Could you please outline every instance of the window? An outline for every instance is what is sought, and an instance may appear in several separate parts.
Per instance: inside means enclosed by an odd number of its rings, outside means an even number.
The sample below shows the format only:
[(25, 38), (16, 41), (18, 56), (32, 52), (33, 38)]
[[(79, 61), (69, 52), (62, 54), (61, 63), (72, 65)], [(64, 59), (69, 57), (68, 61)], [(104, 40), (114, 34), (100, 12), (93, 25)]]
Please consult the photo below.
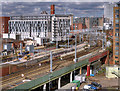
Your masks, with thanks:
[(117, 43), (115, 43), (116, 46), (120, 46), (119, 45), (118, 41)]
[(115, 15), (115, 18), (119, 18), (119, 15)]
[(115, 32), (119, 32), (119, 29), (115, 29)]
[(115, 41), (119, 41), (119, 38), (115, 38)]
[(119, 10), (117, 9), (116, 8), (115, 13), (119, 13)]
[(115, 33), (115, 36), (118, 37), (119, 35), (119, 33)]
[(120, 54), (117, 52), (119, 51), (115, 52), (115, 56), (116, 55)]
[(116, 24), (116, 27), (119, 27), (119, 24)]
[(117, 19), (116, 18), (115, 23), (119, 23), (119, 20)]
[(119, 50), (119, 47), (115, 47), (115, 50)]
[(116, 55), (115, 58), (118, 58)]

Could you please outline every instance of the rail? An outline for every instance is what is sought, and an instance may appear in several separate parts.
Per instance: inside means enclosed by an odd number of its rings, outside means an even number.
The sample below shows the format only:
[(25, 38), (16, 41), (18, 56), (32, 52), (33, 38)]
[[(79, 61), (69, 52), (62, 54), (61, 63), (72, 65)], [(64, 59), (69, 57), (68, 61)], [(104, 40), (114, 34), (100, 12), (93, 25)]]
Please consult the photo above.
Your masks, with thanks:
[(20, 85), (8, 90), (8, 91), (12, 91), (10, 90), (14, 91), (20, 89), (29, 90), (27, 89), (31, 90), (29, 89), (34, 89), (45, 84), (46, 83), (47, 83), (60, 77), (73, 71), (83, 66), (88, 64), (88, 59), (86, 59), (81, 61), (80, 61), (74, 64), (72, 64), (59, 70), (55, 71), (51, 73), (49, 73), (46, 75), (37, 79), (31, 81)]

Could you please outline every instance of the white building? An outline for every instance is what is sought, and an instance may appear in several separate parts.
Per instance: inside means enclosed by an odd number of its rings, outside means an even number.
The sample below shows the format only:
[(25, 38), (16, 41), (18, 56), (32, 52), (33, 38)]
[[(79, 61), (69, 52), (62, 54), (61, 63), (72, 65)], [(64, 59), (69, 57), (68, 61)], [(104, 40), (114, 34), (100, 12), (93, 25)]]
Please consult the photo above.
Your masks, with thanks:
[(109, 22), (109, 23), (113, 24), (113, 7), (116, 5), (113, 3), (105, 3), (104, 6), (104, 18), (106, 18), (110, 19)]
[(33, 39), (42, 38), (47, 39), (45, 38), (49, 39), (48, 38), (53, 41), (58, 41), (65, 40), (67, 39), (67, 35), (70, 29), (71, 21), (71, 16), (73, 15), (60, 15), (52, 14), (54, 15), (46, 14), (41, 14), (38, 16), (12, 16), (9, 21), (9, 30), (10, 34), (21, 34), (21, 39), (24, 40), (25, 38), (29, 38)]
[(52, 25), (51, 23), (52, 27), (51, 28), (52, 32), (51, 30), (52, 34), (52, 41), (57, 41), (66, 40), (67, 38), (67, 36), (70, 30), (70, 26), (71, 20), (70, 21), (71, 17), (70, 19), (69, 15), (55, 15), (53, 16), (52, 17)]
[(21, 39), (21, 35), (19, 34), (12, 33), (14, 34), (7, 33), (3, 33), (3, 38), (7, 38), (19, 40)]
[(26, 38), (30, 38), (33, 39), (35, 37), (48, 37), (49, 35), (50, 30), (51, 32), (50, 27), (50, 16), (46, 14), (42, 14), (44, 15), (36, 16), (14, 16), (10, 18), (9, 23), (9, 32), (12, 34), (21, 34), (21, 38), (22, 40)]

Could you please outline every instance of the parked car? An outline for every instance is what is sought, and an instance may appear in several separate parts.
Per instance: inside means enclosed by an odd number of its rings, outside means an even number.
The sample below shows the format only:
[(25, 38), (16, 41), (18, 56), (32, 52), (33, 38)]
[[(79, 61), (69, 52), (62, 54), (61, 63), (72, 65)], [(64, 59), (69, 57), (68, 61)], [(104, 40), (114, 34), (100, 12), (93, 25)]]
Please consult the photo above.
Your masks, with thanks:
[(90, 89), (95, 90), (97, 90), (97, 87), (93, 86), (95, 85), (88, 84), (88, 86), (91, 86)]
[(96, 82), (91, 82), (91, 85), (93, 85), (99, 89), (102, 88), (102, 85)]
[(97, 90), (97, 87), (94, 86), (90, 84), (86, 85), (85, 84), (82, 91), (92, 91)]

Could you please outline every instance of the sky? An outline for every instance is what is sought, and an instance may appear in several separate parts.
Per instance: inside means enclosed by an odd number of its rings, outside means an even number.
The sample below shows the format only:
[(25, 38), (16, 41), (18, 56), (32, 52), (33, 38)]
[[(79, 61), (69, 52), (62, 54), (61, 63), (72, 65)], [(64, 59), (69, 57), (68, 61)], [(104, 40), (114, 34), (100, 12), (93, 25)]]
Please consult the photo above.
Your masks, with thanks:
[(46, 12), (50, 14), (50, 5), (54, 4), (55, 6), (55, 13), (58, 14), (72, 14), (76, 17), (91, 17), (93, 16), (102, 17), (104, 13), (104, 2), (2, 2), (1, 4), (2, 8), (1, 6), (2, 14), (0, 15), (5, 16), (13, 16), (26, 15), (30, 16), (28, 15), (36, 15), (36, 16), (38, 15), (39, 16), (42, 11), (48, 11)]

